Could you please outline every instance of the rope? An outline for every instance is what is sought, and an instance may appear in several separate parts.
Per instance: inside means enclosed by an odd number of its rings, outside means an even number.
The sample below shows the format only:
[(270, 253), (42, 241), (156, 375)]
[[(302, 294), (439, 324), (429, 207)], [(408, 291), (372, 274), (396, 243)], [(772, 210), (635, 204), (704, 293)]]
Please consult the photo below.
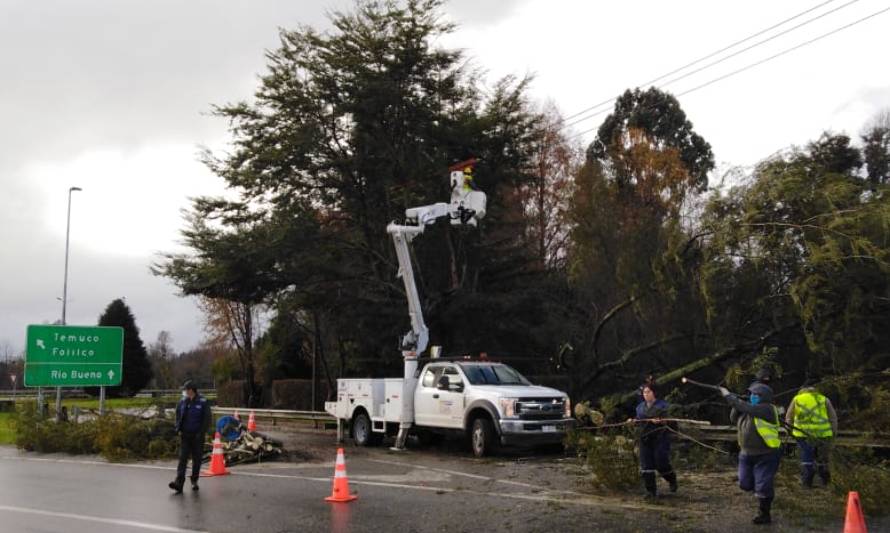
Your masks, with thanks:
[[(575, 429), (580, 430), (592, 430), (617, 427), (639, 423), (649, 423), (658, 424), (649, 419), (632, 419), (632, 420), (616, 423), (579, 427)], [(711, 422), (691, 419), (675, 418), (659, 418), (659, 422), (671, 422), (684, 423), (693, 425), (710, 426)]]
[(727, 451), (720, 449), (704, 443), (690, 436), (667, 426), (666, 427), (669, 431), (676, 434), (681, 437), (691, 441), (704, 447), (722, 454), (727, 455), (731, 455)]

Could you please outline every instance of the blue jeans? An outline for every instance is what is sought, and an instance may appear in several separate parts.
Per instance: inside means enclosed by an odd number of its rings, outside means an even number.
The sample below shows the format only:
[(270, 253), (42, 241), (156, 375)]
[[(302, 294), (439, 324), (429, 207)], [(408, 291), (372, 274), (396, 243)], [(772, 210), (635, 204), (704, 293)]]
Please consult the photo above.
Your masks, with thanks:
[(800, 449), (801, 471), (801, 480), (804, 485), (811, 486), (817, 470), (824, 484), (827, 484), (829, 479), (829, 470), (828, 466), (831, 449), (832, 439), (815, 439), (811, 440), (801, 440), (798, 442)]
[(781, 451), (777, 451), (765, 454), (753, 455), (740, 454), (738, 474), (740, 488), (747, 492), (753, 491), (758, 498), (774, 498), (774, 479), (780, 462)]

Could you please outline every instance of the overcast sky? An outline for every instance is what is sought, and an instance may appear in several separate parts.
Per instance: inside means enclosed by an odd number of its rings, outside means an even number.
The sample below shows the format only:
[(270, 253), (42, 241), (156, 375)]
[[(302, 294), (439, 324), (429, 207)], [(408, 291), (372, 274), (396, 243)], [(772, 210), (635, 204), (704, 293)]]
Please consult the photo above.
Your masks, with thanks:
[[(265, 67), (263, 50), (276, 47), (278, 28), (308, 24), (320, 29), (328, 27), (326, 12), (351, 6), (351, 2), (334, 0), (47, 1), (3, 0), (0, 7), (0, 357), (6, 345), (21, 351), (27, 324), (50, 322), (60, 319), (68, 187), (82, 187), (73, 197), (67, 323), (93, 325), (110, 300), (125, 296), (148, 345), (162, 329), (171, 332), (175, 350), (191, 349), (203, 338), (199, 314), (192, 300), (179, 297), (170, 282), (150, 275), (149, 266), (159, 251), (179, 251), (180, 210), (188, 206), (190, 196), (223, 193), (223, 183), (196, 161), (199, 146), (220, 147), (227, 141), (226, 123), (206, 114), (212, 105), (250, 98)], [(439, 44), (463, 49), (491, 80), (507, 74), (535, 74), (533, 94), (542, 101), (551, 100), (568, 116), (822, 3), (818, 1), (751, 2), (675, 1), (606, 2), (537, 0), (455, 0), (446, 6), (446, 15), (462, 26)], [(827, 129), (856, 136), (867, 119), (890, 104), (890, 71), (883, 64), (890, 34), (890, 13), (886, 13), (740, 74), (679, 97), (684, 109), (723, 165), (749, 165), (783, 147), (807, 142)], [(796, 20), (700, 64), (696, 68), (834, 9), (841, 8), (814, 22), (666, 87), (678, 94), (890, 6), (886, 0), (835, 0)], [(576, 125), (575, 132), (597, 127), (604, 114)]]

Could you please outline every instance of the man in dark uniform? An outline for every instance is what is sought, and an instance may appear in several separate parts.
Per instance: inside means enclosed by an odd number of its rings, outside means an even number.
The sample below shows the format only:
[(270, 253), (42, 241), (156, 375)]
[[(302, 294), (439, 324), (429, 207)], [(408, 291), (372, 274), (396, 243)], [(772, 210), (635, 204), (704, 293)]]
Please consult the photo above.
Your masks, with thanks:
[(187, 462), (191, 457), (192, 465), (191, 478), (192, 490), (198, 491), (198, 483), (204, 448), (204, 441), (211, 422), (211, 411), (210, 406), (206, 399), (198, 394), (195, 384), (190, 379), (183, 384), (184, 396), (177, 405), (176, 414), (175, 431), (181, 435), (179, 459), (177, 470), (177, 478), (167, 485), (178, 494), (181, 493), (184, 485)]

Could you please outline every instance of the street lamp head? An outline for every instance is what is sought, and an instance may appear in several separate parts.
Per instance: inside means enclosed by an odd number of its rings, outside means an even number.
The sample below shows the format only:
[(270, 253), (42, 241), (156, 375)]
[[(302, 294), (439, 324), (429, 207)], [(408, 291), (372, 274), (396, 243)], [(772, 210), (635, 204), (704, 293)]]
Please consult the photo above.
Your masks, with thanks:
[(69, 192), (74, 191), (82, 191), (82, 188), (78, 187), (70, 187)]

